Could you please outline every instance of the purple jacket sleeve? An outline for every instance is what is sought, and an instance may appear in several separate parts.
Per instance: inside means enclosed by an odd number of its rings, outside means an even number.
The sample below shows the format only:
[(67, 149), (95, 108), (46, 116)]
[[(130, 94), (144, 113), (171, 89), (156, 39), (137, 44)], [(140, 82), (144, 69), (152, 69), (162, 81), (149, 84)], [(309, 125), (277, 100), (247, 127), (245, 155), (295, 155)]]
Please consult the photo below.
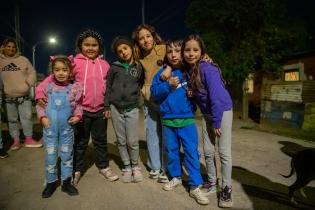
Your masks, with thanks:
[(227, 99), (228, 101), (229, 99), (230, 98), (226, 98), (226, 90), (220, 76), (220, 71), (217, 67), (206, 62), (201, 62), (200, 64), (201, 76), (204, 81), (203, 84), (204, 84), (208, 94), (208, 97), (210, 101), (211, 112), (212, 118), (212, 126), (215, 128), (220, 128), (225, 105)]
[(37, 100), (42, 99), (46, 97), (45, 95), (45, 91), (49, 83), (51, 83), (53, 81), (53, 77), (54, 76), (50, 75), (38, 85), (35, 90), (35, 100)]

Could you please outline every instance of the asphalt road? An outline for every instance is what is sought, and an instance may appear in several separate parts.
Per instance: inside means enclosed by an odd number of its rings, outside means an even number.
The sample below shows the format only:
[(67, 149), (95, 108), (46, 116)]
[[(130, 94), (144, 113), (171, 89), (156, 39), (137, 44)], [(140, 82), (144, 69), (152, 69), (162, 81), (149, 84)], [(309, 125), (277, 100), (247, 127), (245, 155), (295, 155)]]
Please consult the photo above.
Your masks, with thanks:
[[(148, 173), (143, 164), (147, 158), (145, 137), (143, 126), (143, 118), (141, 118), (139, 124), (141, 163), (145, 177), (144, 182), (124, 184), (120, 181), (114, 182), (108, 182), (100, 175), (94, 164), (94, 157), (93, 145), (89, 146), (86, 158), (86, 166), (87, 170), (80, 182), (78, 188), (80, 195), (72, 197), (60, 191), (60, 186), (50, 199), (41, 199), (44, 181), (44, 156), (43, 149), (37, 149), (23, 148), (18, 151), (9, 151), (10, 158), (0, 160), (0, 210), (10, 210), (21, 209), (25, 210), (50, 209), (54, 210), (63, 209), (71, 209), (75, 210), (86, 209), (113, 209), (117, 210), (124, 209), (139, 209), (143, 210), (150, 209), (154, 210), (177, 209), (218, 209), (216, 193), (210, 196), (210, 205), (200, 206), (190, 197), (185, 186), (180, 186), (173, 191), (167, 192), (162, 190), (162, 184), (148, 178)], [(280, 136), (249, 129), (242, 129), (249, 125), (241, 121), (235, 119), (233, 129), (233, 142), (232, 146), (233, 166), (233, 193), (234, 209), (262, 209), (266, 210), (273, 209), (281, 210), (300, 209), (315, 209), (315, 181), (311, 182), (304, 190), (308, 198), (302, 197), (300, 193), (296, 192), (296, 198), (299, 203), (299, 207), (294, 207), (289, 201), (287, 194), (288, 186), (294, 182), (296, 176), (286, 179), (278, 174), (288, 174), (290, 170), (290, 154), (305, 147), (315, 147), (315, 143)], [(110, 155), (110, 165), (116, 173), (120, 173), (121, 162), (115, 142), (115, 138), (111, 124), (108, 126), (108, 147)], [(204, 161), (201, 157), (202, 171), (205, 176)], [(196, 121), (200, 129), (200, 120)]]

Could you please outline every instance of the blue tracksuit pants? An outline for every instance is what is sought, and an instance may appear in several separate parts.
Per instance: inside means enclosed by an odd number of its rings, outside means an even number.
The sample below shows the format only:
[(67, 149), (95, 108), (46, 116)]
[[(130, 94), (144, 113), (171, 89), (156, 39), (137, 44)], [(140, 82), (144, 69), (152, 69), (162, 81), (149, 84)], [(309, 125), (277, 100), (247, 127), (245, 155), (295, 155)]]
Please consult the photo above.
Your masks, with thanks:
[(182, 177), (182, 171), (180, 159), (180, 147), (182, 143), (184, 153), (184, 160), (187, 171), (189, 175), (189, 179), (188, 183), (191, 188), (196, 187), (203, 183), (200, 171), (200, 166), (198, 148), (198, 136), (197, 129), (195, 124), (193, 124), (183, 127), (175, 127), (163, 126), (163, 130), (165, 142), (165, 146), (167, 157), (167, 168), (169, 173), (171, 177)]

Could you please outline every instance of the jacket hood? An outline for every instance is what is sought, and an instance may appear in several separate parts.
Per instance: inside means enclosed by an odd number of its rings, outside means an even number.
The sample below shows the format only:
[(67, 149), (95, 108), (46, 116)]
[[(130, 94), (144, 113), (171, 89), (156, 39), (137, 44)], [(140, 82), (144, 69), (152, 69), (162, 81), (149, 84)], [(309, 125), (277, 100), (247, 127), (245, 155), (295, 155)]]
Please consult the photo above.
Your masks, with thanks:
[(3, 50), (1, 50), (0, 53), (0, 58), (3, 59), (13, 59), (18, 57), (22, 54), (20, 52), (16, 52), (16, 54), (11, 57), (8, 57), (3, 54)]
[[(85, 56), (81, 53), (77, 54), (74, 58), (77, 59), (92, 60), (92, 59), (89, 58)], [(98, 55), (94, 60), (96, 59), (100, 59), (103, 58), (103, 55)]]
[[(116, 61), (112, 63), (112, 65), (120, 67), (125, 67), (124, 64), (119, 61)], [(131, 62), (133, 63), (129, 64), (129, 66), (134, 66), (137, 64), (135, 62)]]

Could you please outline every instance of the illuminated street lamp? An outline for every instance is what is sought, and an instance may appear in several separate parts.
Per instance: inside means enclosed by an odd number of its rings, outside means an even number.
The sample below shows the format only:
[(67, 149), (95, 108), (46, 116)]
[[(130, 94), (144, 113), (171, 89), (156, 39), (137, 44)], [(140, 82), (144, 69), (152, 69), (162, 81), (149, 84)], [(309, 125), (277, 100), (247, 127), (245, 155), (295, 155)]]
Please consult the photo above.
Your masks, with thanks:
[(57, 41), (56, 40), (54, 37), (49, 38), (47, 41), (40, 41), (34, 44), (32, 48), (32, 63), (34, 68), (36, 69), (35, 62), (35, 57), (36, 47), (40, 44), (45, 43), (56, 44)]
[[(50, 37), (48, 40), (44, 41), (40, 41), (34, 44), (32, 48), (32, 63), (35, 70), (36, 70), (35, 61), (35, 57), (36, 47), (40, 44), (47, 43), (52, 44), (56, 44), (57, 41), (56, 40), (54, 37)], [(33, 99), (34, 99), (35, 93), (35, 89), (36, 88), (32, 87), (30, 89), (30, 98)]]

